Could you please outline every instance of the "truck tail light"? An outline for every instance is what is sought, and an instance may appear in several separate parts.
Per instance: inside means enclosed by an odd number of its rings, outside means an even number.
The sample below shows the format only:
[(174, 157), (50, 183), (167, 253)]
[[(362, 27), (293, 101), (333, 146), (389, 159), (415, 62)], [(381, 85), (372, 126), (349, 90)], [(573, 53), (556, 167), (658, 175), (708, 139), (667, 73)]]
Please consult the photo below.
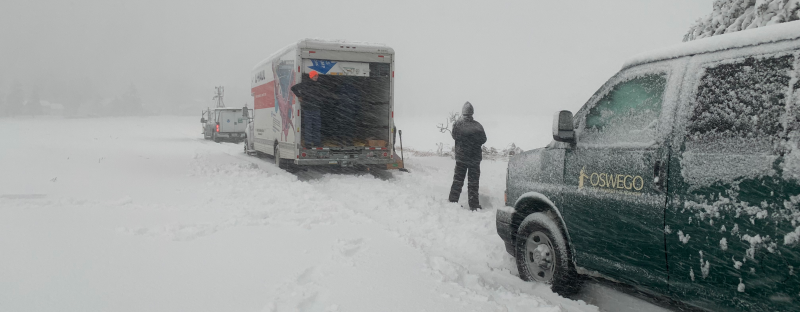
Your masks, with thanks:
[(216, 132), (220, 132), (220, 129), (219, 124), (216, 124)]
[(302, 154), (301, 152), (301, 156), (305, 158), (307, 155), (304, 151)]
[(383, 157), (387, 157), (388, 155), (387, 151), (386, 153), (385, 151), (383, 154)]

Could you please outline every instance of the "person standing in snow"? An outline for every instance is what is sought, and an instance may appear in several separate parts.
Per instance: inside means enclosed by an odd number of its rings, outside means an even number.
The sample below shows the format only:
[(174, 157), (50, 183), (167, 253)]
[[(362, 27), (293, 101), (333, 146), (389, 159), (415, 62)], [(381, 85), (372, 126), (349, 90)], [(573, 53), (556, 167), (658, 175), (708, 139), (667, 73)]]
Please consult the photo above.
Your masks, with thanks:
[(482, 159), (482, 146), (487, 140), (485, 132), (481, 124), (473, 119), (474, 107), (467, 101), (462, 108), (462, 117), (454, 123), (451, 133), (455, 143), (455, 153), (456, 163), (454, 176), (449, 198), (449, 202), (457, 202), (460, 196), (463, 186), (465, 177), (468, 178), (468, 201), (470, 209), (474, 210), (481, 209), (479, 201), (479, 191), (480, 163)]
[(302, 104), (302, 110), (303, 138), (306, 148), (322, 146), (321, 129), (322, 125), (321, 114), (321, 109), (329, 109), (329, 105), (325, 105), (336, 97), (334, 93), (330, 91), (330, 87), (319, 81), (319, 72), (312, 70), (309, 74), (309, 79), (303, 79), (302, 82), (291, 87), (292, 92), (298, 97)]

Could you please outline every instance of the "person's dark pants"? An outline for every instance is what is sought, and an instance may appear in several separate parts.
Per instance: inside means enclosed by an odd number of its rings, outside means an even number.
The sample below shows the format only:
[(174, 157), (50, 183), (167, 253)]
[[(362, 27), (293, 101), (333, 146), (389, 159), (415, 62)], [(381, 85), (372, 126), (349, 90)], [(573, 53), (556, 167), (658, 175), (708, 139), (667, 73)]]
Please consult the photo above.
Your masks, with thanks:
[(449, 197), (449, 202), (457, 202), (460, 196), (463, 186), (465, 177), (468, 178), (468, 200), (470, 208), (480, 208), (479, 199), (479, 189), (480, 167), (480, 161), (471, 161), (467, 162), (463, 161), (456, 161), (455, 171), (452, 185)]
[(305, 147), (318, 147), (322, 146), (321, 137), (320, 138), (321, 130), (321, 117), (319, 109), (303, 109), (302, 113), (303, 133), (303, 138), (305, 142)]

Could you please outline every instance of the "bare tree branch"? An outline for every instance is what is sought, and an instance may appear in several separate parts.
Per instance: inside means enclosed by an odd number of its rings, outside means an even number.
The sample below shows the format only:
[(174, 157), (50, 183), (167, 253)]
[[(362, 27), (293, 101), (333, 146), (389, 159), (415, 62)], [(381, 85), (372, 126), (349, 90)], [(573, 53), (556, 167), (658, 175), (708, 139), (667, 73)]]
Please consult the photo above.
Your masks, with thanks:
[(441, 133), (450, 132), (451, 132), (450, 125), (452, 124), (459, 119), (460, 115), (456, 112), (450, 112), (446, 122), (444, 123), (438, 124), (437, 127)]

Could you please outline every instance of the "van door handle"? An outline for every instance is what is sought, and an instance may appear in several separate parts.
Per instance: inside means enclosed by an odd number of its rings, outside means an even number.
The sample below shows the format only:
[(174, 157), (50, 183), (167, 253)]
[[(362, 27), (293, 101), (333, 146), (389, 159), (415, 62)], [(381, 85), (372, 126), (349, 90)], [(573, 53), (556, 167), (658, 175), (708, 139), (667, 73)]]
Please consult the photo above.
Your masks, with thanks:
[(656, 160), (654, 166), (654, 176), (653, 183), (660, 189), (663, 183), (662, 184), (661, 177), (661, 160)]

